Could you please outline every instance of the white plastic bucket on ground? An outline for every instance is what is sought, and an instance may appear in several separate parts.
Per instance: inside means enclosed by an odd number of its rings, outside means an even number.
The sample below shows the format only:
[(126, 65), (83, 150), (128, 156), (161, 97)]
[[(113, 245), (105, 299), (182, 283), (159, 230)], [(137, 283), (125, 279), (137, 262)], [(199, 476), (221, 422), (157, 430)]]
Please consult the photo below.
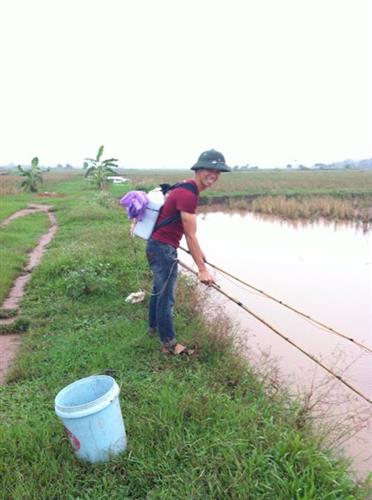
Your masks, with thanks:
[(67, 386), (58, 393), (55, 399), (55, 412), (62, 421), (76, 455), (80, 459), (93, 463), (100, 462), (105, 462), (125, 450), (127, 443), (124, 423), (118, 397), (120, 390), (114, 379), (106, 375), (97, 375), (81, 379)]

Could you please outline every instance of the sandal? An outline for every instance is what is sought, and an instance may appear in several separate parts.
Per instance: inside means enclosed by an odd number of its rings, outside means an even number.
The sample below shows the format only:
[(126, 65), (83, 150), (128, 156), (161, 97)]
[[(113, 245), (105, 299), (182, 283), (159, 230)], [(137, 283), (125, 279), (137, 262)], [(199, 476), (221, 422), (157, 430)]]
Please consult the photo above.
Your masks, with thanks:
[(170, 346), (163, 345), (162, 350), (161, 352), (165, 354), (182, 355), (191, 355), (195, 352), (194, 349), (190, 349), (187, 347), (181, 344), (174, 344), (176, 345)]

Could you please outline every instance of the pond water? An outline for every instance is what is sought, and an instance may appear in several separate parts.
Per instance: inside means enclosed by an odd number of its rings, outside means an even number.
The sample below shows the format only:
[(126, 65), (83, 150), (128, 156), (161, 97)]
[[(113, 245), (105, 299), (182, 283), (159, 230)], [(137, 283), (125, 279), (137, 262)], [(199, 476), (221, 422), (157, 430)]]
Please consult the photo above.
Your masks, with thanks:
[[(323, 222), (311, 223), (296, 223), (244, 213), (211, 212), (198, 215), (198, 238), (209, 262), (319, 321), (372, 349), (372, 232), (352, 224)], [(372, 469), (371, 406), (268, 328), (229, 300), (223, 298), (225, 312), (239, 324), (240, 337), (245, 345), (246, 354), (253, 364), (276, 366), (281, 380), (286, 382), (291, 389), (305, 393), (312, 392), (311, 403), (317, 402), (312, 413), (334, 430), (329, 432), (329, 443), (334, 444), (353, 460), (352, 469), (361, 477)], [(372, 400), (372, 354), (306, 320), (293, 312), (214, 270), (216, 280), (223, 290), (240, 301), (255, 313), (325, 365), (366, 396)], [(178, 257), (189, 264), (191, 259), (181, 250)], [(354, 430), (355, 435), (342, 434), (343, 426)]]

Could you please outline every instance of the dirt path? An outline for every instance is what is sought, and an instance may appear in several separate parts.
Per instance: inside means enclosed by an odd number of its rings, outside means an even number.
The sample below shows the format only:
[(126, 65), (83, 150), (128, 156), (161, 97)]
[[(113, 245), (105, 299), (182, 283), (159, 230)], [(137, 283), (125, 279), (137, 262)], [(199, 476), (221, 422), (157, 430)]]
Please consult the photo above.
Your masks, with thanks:
[[(40, 262), (46, 247), (50, 242), (58, 229), (56, 217), (51, 211), (53, 207), (49, 205), (30, 205), (29, 208), (21, 210), (13, 214), (1, 223), (0, 227), (4, 227), (17, 218), (38, 212), (46, 212), (50, 221), (50, 226), (48, 232), (41, 237), (36, 246), (29, 255), (28, 263), (15, 281), (10, 291), (8, 296), (2, 304), (2, 309), (18, 309), (25, 292), (25, 287), (31, 276), (32, 271)], [(0, 384), (5, 383), (7, 371), (15, 357), (21, 342), (20, 335), (16, 334), (0, 335)], [(17, 318), (15, 317), (4, 319), (0, 319), (0, 325), (10, 324)]]
[(0, 335), (0, 385), (4, 384), (6, 380), (7, 371), (11, 364), (15, 358), (16, 354), (21, 343), (20, 334), (10, 334), (8, 335)]
[(53, 206), (49, 205), (39, 204), (30, 204), (29, 203), (28, 208), (19, 210), (8, 217), (1, 222), (0, 227), (4, 227), (8, 225), (9, 223), (18, 218), (31, 214), (39, 212), (48, 212), (53, 209)]

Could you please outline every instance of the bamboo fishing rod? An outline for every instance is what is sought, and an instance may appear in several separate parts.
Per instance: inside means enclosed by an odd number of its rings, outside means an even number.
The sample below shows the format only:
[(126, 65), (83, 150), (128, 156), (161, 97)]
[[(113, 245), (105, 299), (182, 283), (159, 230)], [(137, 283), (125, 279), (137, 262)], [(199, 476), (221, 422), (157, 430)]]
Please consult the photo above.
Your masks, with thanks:
[[(214, 284), (211, 285), (211, 287), (219, 292), (227, 298), (236, 304), (270, 329), (279, 336), (301, 352), (322, 368), (341, 382), (347, 387), (367, 402), (372, 405), (372, 400), (366, 396), (357, 389), (347, 382), (339, 375), (335, 373), (315, 357), (307, 352), (267, 322), (265, 320), (249, 309), (242, 303), (222, 290), (221, 288)], [(196, 275), (198, 274), (195, 271), (185, 264), (178, 259), (178, 263), (188, 271)]]
[[(354, 339), (332, 328), (304, 313), (298, 310), (282, 301), (251, 285), (245, 282), (239, 278), (222, 269), (211, 263), (205, 260), (206, 264), (229, 277), (261, 294), (267, 298), (274, 301), (298, 314), (316, 324), (329, 331), (334, 334), (339, 336), (346, 340), (350, 341), (359, 347), (365, 350), (370, 353), (372, 353), (372, 349), (360, 343)], [(191, 255), (189, 251), (181, 246), (179, 248), (190, 255)]]

